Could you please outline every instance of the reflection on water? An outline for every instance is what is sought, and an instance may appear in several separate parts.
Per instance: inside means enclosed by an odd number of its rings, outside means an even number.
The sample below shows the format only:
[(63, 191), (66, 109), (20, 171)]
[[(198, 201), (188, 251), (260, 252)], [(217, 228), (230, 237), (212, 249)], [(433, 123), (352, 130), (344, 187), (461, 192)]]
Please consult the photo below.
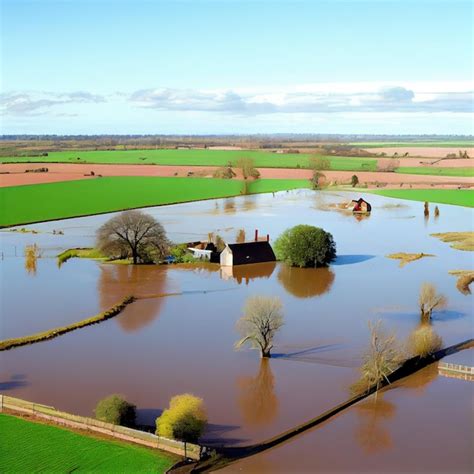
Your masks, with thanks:
[(34, 276), (37, 272), (37, 260), (40, 256), (38, 245), (34, 244), (32, 245), (26, 245), (24, 252), (25, 259), (24, 266), (28, 274)]
[(229, 198), (224, 201), (223, 209), (226, 214), (234, 214), (236, 211), (236, 206), (235, 199), (233, 198)]
[(239, 285), (243, 282), (247, 285), (253, 280), (259, 278), (269, 278), (272, 274), (276, 266), (276, 262), (267, 262), (263, 263), (233, 266), (226, 266), (220, 267), (220, 277), (224, 280), (234, 279)]
[(321, 295), (329, 291), (333, 283), (335, 276), (333, 272), (328, 268), (301, 268), (291, 267), (287, 265), (280, 265), (280, 269), (278, 275), (278, 280), (288, 293), (299, 298), (307, 298)]
[(278, 411), (278, 399), (275, 393), (275, 383), (269, 360), (262, 357), (260, 361), (259, 370), (255, 377), (249, 376), (238, 379), (239, 397), (239, 404), (245, 423), (251, 426), (261, 426), (271, 423), (277, 415)]
[[(126, 296), (130, 295), (141, 296), (164, 293), (166, 286), (166, 268), (148, 265), (131, 265), (105, 264), (100, 266), (100, 275), (98, 281), (98, 290), (101, 308), (105, 309), (110, 307)], [(131, 332), (141, 329), (157, 318), (164, 300), (163, 298), (151, 298), (133, 303), (121, 314), (115, 319), (124, 331)]]
[(364, 401), (357, 405), (358, 424), (355, 429), (355, 439), (367, 455), (382, 451), (391, 447), (393, 443), (389, 428), (387, 425), (387, 421), (393, 418), (397, 409), (394, 404), (383, 399), (383, 395), (380, 393), (377, 397), (373, 396), (368, 400)]

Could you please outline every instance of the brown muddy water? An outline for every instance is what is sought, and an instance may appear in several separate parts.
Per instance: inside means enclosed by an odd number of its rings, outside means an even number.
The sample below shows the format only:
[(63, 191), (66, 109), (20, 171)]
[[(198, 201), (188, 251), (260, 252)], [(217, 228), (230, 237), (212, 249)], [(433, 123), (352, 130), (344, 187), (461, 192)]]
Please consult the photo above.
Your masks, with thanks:
[[(73, 258), (58, 268), (54, 256), (66, 248), (93, 246), (95, 229), (111, 216), (107, 215), (31, 225), (39, 234), (0, 232), (2, 259), (0, 263), (1, 304), (0, 339), (16, 337), (76, 321), (97, 313), (129, 294), (143, 296), (174, 292), (180, 295), (139, 300), (114, 319), (64, 335), (56, 339), (0, 353), (0, 392), (80, 414), (92, 415), (96, 402), (110, 393), (121, 393), (138, 406), (140, 422), (151, 424), (173, 395), (189, 391), (204, 398), (211, 423), (203, 441), (212, 444), (244, 444), (260, 441), (315, 416), (346, 399), (368, 340), (367, 322), (379, 318), (403, 340), (418, 325), (417, 298), (422, 282), (433, 282), (449, 301), (446, 309), (434, 315), (433, 326), (448, 345), (473, 336), (472, 296), (459, 293), (449, 270), (473, 269), (472, 254), (453, 249), (428, 234), (438, 232), (471, 230), (473, 210), (440, 204), (440, 218), (424, 220), (423, 204), (368, 195), (374, 210), (369, 218), (357, 221), (352, 215), (334, 210), (330, 204), (358, 197), (350, 193), (319, 193), (302, 190), (146, 209), (163, 223), (171, 239), (177, 242), (197, 240), (215, 231), (231, 242), (242, 227), (250, 238), (257, 227), (262, 235), (269, 233), (272, 241), (286, 228), (303, 222), (320, 226), (334, 234), (339, 257), (328, 269), (296, 269), (273, 263), (221, 270), (218, 266), (123, 266)], [(429, 441), (415, 449), (416, 431), (439, 443), (444, 431), (450, 436), (446, 446), (456, 446), (443, 452), (445, 463), (462, 468), (469, 453), (465, 440), (473, 434), (468, 422), (473, 420), (465, 401), (472, 393), (469, 382), (437, 377), (421, 392), (405, 388), (388, 390), (374, 406), (356, 407), (323, 427), (278, 448), (241, 462), (244, 469), (295, 472), (371, 470), (419, 470), (424, 466), (435, 466), (441, 450), (428, 450)], [(234, 327), (247, 297), (256, 294), (280, 296), (284, 305), (285, 321), (270, 361), (263, 361), (251, 350), (235, 351), (233, 346), (238, 337)], [(391, 449), (365, 451), (354, 434), (358, 429), (362, 438), (372, 436), (364, 425), (364, 415), (382, 431), (381, 441)], [(402, 268), (384, 255), (397, 252), (432, 253), (437, 257), (415, 261)], [(42, 253), (34, 274), (25, 270), (24, 247), (36, 243)], [(352, 467), (339, 453), (347, 451)], [(63, 230), (64, 235), (51, 235), (52, 229)], [(406, 459), (398, 455), (407, 449)]]

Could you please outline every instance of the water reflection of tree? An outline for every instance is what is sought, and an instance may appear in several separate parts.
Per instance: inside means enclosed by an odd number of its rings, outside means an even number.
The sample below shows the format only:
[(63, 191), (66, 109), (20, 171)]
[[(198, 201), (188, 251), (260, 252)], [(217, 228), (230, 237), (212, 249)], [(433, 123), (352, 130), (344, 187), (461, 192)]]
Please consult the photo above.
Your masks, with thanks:
[(383, 395), (379, 395), (357, 405), (357, 413), (359, 418), (359, 422), (356, 428), (355, 435), (357, 441), (361, 447), (365, 452), (370, 454), (385, 450), (392, 446), (392, 440), (389, 429), (386, 423), (395, 416), (396, 408), (394, 404), (383, 399)]
[(244, 377), (238, 380), (238, 384), (240, 393), (239, 398), (239, 404), (245, 423), (251, 426), (260, 426), (270, 424), (275, 418), (278, 411), (278, 399), (275, 393), (274, 382), (274, 377), (271, 370), (270, 361), (267, 359), (261, 359), (258, 374), (254, 377)]
[[(165, 292), (167, 268), (162, 266), (144, 265), (134, 265), (104, 264), (100, 267), (100, 276), (98, 282), (98, 289), (100, 304), (103, 310), (107, 309), (128, 295), (140, 296), (149, 295), (158, 295)], [(138, 330), (146, 326), (158, 317), (164, 298), (150, 298), (133, 303), (120, 315), (116, 319), (124, 331), (131, 332)]]
[(227, 214), (232, 214), (236, 212), (236, 208), (235, 199), (233, 198), (229, 198), (224, 201), (223, 211)]
[(360, 403), (356, 406), (359, 422), (355, 431), (355, 438), (364, 451), (369, 454), (385, 450), (392, 446), (392, 440), (390, 432), (390, 421), (394, 418), (396, 411), (396, 405), (388, 401), (383, 398), (387, 390), (404, 389), (412, 389), (414, 394), (418, 396), (423, 395), (428, 385), (438, 377), (438, 363), (436, 362), (397, 382), (378, 394), (378, 396), (372, 396), (368, 399)]
[(40, 255), (39, 247), (35, 244), (32, 245), (26, 245), (24, 252), (25, 260), (24, 265), (27, 273), (34, 276), (37, 272), (37, 261)]
[(328, 268), (301, 268), (291, 267), (287, 265), (281, 264), (278, 276), (278, 280), (287, 292), (299, 298), (307, 298), (321, 295), (329, 291), (333, 283), (335, 276), (333, 272)]

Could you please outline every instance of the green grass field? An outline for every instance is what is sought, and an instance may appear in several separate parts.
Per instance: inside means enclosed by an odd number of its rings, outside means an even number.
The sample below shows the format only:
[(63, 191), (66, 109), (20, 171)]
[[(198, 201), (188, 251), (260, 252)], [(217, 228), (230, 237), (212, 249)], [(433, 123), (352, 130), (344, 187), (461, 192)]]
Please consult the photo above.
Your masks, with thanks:
[(394, 147), (441, 147), (445, 148), (454, 147), (474, 147), (474, 141), (451, 141), (443, 142), (429, 141), (424, 142), (353, 142), (349, 144), (360, 147), (367, 148)]
[(163, 473), (177, 461), (176, 457), (157, 451), (119, 442), (102, 440), (82, 435), (60, 428), (31, 422), (4, 414), (0, 414), (0, 473), (63, 472), (132, 472)]
[[(12, 187), (0, 188), (0, 223), (1, 227), (116, 211), (125, 209), (234, 196), (241, 194), (243, 190), (243, 182), (239, 180), (228, 180), (201, 178), (130, 177), (109, 177), (92, 180), (84, 180)], [(248, 193), (274, 192), (289, 189), (309, 187), (309, 180), (264, 179), (266, 180), (249, 181)]]
[[(38, 163), (43, 162), (117, 164), (149, 164), (195, 166), (223, 166), (230, 162), (235, 164), (239, 158), (248, 157), (254, 159), (256, 167), (285, 168), (308, 168), (309, 154), (279, 154), (263, 151), (244, 150), (240, 151), (218, 150), (163, 150), (101, 151), (94, 151), (52, 152), (46, 157), (0, 157), (0, 163), (25, 162)], [(332, 170), (376, 170), (376, 160), (368, 158), (325, 157), (330, 161)]]
[(435, 203), (449, 204), (470, 207), (474, 207), (474, 191), (468, 190), (444, 189), (406, 189), (370, 190), (363, 190), (388, 197), (396, 198)]
[(398, 173), (406, 174), (427, 175), (451, 176), (466, 177), (474, 177), (474, 168), (436, 168), (414, 167), (400, 167), (395, 170)]

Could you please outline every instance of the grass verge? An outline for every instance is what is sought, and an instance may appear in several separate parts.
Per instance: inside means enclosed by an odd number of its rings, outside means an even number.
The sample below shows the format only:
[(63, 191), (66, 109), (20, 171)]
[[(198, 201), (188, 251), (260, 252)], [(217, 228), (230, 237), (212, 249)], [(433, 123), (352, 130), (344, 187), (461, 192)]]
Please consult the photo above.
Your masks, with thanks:
[[(239, 180), (201, 178), (135, 177), (108, 177), (94, 180), (84, 180), (0, 188), (0, 227), (97, 214), (129, 209), (235, 196), (242, 194), (243, 182)], [(248, 182), (248, 194), (272, 192), (309, 186), (309, 181), (292, 179), (266, 179)]]
[(72, 249), (68, 249), (64, 251), (57, 256), (58, 266), (60, 267), (63, 263), (67, 262), (71, 258), (86, 258), (98, 260), (104, 260), (108, 258), (100, 253), (97, 249), (91, 248), (74, 248)]
[(456, 285), (457, 288), (462, 294), (467, 295), (471, 294), (470, 286), (474, 279), (474, 271), (468, 270), (454, 270), (447, 272), (450, 274), (458, 277)]
[(387, 258), (400, 260), (399, 266), (402, 268), (403, 267), (407, 264), (425, 257), (434, 257), (434, 255), (432, 254), (416, 253), (415, 254), (411, 253), (406, 253), (402, 252), (400, 253), (396, 253), (387, 255)]
[(434, 203), (450, 204), (468, 207), (474, 207), (474, 191), (470, 190), (446, 189), (375, 189), (364, 189), (364, 191), (392, 198), (403, 199), (418, 201), (426, 201)]
[(35, 472), (70, 472), (74, 471), (85, 472), (152, 472), (163, 473), (175, 463), (177, 458), (159, 451), (153, 450), (116, 441), (103, 440), (80, 434), (65, 429), (33, 422), (5, 414), (0, 414), (0, 431), (2, 435), (0, 446), (0, 472), (4, 473)]
[(427, 175), (447, 176), (470, 177), (474, 176), (474, 167), (458, 168), (453, 168), (415, 167), (400, 167), (395, 170), (398, 173), (404, 174)]
[(83, 327), (99, 323), (117, 315), (128, 305), (132, 303), (136, 299), (132, 296), (128, 296), (123, 300), (106, 311), (90, 318), (85, 319), (67, 326), (59, 327), (31, 335), (17, 338), (7, 339), (0, 342), (0, 351), (8, 350), (17, 347), (35, 343), (51, 339)]

